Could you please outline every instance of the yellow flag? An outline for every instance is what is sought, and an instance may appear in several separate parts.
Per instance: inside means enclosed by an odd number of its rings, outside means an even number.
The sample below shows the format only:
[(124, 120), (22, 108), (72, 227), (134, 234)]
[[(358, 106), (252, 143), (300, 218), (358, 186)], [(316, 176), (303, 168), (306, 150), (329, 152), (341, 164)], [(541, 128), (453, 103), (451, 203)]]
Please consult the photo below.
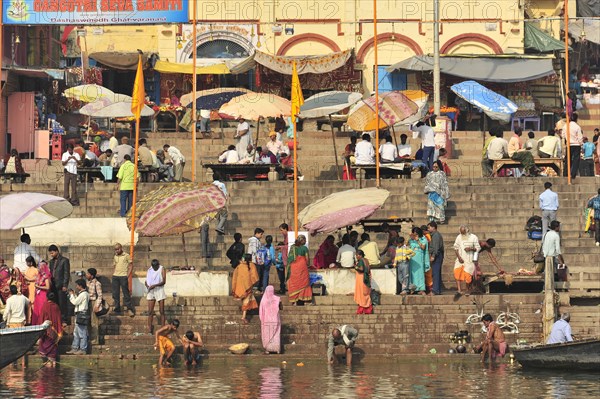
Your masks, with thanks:
[(142, 54), (139, 54), (139, 57), (137, 70), (133, 88), (132, 99), (131, 111), (138, 120), (145, 103), (145, 94), (144, 81), (142, 59)]
[(296, 115), (300, 113), (300, 107), (304, 104), (304, 100), (297, 71), (296, 62), (295, 60), (293, 63), (293, 68), (291, 88), (291, 105), (292, 103), (291, 112), (291, 118), (293, 124), (296, 120)]

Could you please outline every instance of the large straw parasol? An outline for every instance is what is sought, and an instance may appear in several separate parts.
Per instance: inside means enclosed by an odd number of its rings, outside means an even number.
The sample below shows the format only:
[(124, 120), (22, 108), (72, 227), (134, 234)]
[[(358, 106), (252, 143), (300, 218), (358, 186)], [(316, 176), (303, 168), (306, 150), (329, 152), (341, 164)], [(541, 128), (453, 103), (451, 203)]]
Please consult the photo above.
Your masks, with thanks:
[(299, 213), (298, 218), (301, 226), (313, 235), (320, 232), (327, 233), (348, 226), (352, 225), (370, 216), (383, 205), (391, 193), (385, 189), (373, 188), (365, 188), (363, 189), (353, 189), (335, 193), (311, 203)]
[[(211, 184), (193, 183), (174, 183), (157, 188), (147, 194), (136, 203), (135, 230), (140, 236), (154, 237), (176, 235), (182, 235), (183, 248), (187, 266), (187, 257), (185, 249), (185, 233), (199, 229), (202, 224), (207, 223), (212, 219), (226, 206), (226, 195), (216, 186)], [(131, 210), (127, 216), (127, 223), (131, 230)]]
[(0, 230), (15, 230), (52, 223), (68, 216), (73, 212), (73, 206), (66, 199), (51, 195), (40, 193), (16, 193), (0, 197)]
[[(347, 123), (353, 130), (360, 131), (364, 131), (380, 129), (390, 127), (403, 120), (417, 113), (419, 108), (417, 104), (411, 100), (404, 94), (398, 91), (392, 91), (379, 96), (379, 117), (378, 119), (375, 110), (375, 97), (371, 97), (355, 105), (350, 111)], [(377, 126), (377, 120), (379, 120), (379, 126)]]

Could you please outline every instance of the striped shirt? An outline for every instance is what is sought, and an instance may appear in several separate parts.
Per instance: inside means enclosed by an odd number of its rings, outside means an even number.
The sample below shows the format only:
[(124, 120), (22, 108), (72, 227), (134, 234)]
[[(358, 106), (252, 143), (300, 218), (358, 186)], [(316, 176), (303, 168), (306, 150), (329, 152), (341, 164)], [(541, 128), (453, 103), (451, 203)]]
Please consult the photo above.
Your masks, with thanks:
[(396, 248), (396, 255), (394, 261), (394, 266), (400, 263), (409, 261), (415, 254), (415, 252), (407, 246), (405, 244), (404, 246)]

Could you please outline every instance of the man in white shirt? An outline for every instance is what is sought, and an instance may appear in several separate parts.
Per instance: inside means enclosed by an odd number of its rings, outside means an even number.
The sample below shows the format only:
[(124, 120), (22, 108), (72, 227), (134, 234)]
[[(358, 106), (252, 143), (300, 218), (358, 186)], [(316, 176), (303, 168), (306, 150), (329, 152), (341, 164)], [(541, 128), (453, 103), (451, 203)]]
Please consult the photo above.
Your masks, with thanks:
[(243, 158), (247, 148), (249, 144), (252, 144), (252, 135), (249, 124), (245, 120), (243, 117), (239, 117), (239, 121), (234, 138), (236, 139), (236, 149), (240, 158)]
[(72, 349), (65, 354), (71, 354), (86, 355), (88, 346), (88, 323), (80, 324), (78, 315), (84, 314), (89, 317), (88, 309), (89, 305), (89, 295), (86, 290), (87, 286), (85, 279), (78, 279), (76, 282), (76, 292), (69, 288), (69, 302), (75, 307), (74, 309), (76, 321), (73, 333)]
[(183, 178), (183, 170), (186, 162), (185, 158), (181, 152), (176, 147), (166, 144), (163, 146), (163, 150), (168, 153), (173, 163), (174, 173), (174, 181), (181, 182)]
[(355, 264), (356, 259), (355, 258), (356, 250), (353, 246), (349, 244), (350, 242), (349, 235), (345, 233), (342, 239), (342, 246), (338, 250), (336, 261), (342, 268), (353, 268)]
[(39, 255), (38, 255), (33, 247), (31, 247), (31, 239), (29, 235), (25, 233), (21, 235), (20, 240), (21, 242), (15, 247), (14, 252), (14, 257), (13, 268), (17, 268), (23, 273), (27, 272), (28, 267), (26, 263), (27, 257), (31, 256), (35, 259), (36, 265), (41, 259)]
[(281, 154), (285, 152), (283, 143), (277, 138), (277, 132), (273, 131), (272, 130), (269, 134), (269, 139), (266, 144), (266, 148), (277, 157), (278, 160), (280, 156), (281, 156)]
[(508, 158), (508, 142), (502, 137), (503, 133), (501, 130), (498, 130), (494, 139), (489, 143), (487, 151), (487, 156), (488, 160), (499, 160), (504, 158)]
[(554, 260), (554, 269), (558, 268), (562, 268), (566, 267), (563, 256), (562, 257), (560, 238), (559, 232), (560, 230), (560, 222), (555, 220), (550, 223), (548, 232), (543, 236), (542, 247), (542, 252), (545, 257), (552, 257)]
[(210, 135), (210, 121), (211, 111), (207, 109), (201, 109), (200, 112), (200, 131), (202, 134), (206, 134)]
[(371, 142), (371, 138), (369, 134), (364, 133), (362, 136), (362, 141), (356, 144), (355, 153), (355, 165), (371, 165), (375, 164), (375, 151)]
[(560, 156), (559, 152), (560, 148), (560, 139), (556, 135), (555, 129), (549, 129), (548, 132), (548, 136), (542, 137), (538, 142), (538, 154), (540, 158), (555, 158)]
[[(571, 170), (571, 178), (575, 179), (579, 170), (579, 166), (581, 155), (581, 150), (583, 142), (583, 133), (581, 127), (577, 124), (578, 118), (578, 114), (574, 112), (571, 119), (569, 123), (570, 154)], [(566, 140), (566, 133), (567, 129), (566, 124), (562, 129), (563, 136)]]
[(116, 147), (113, 151), (114, 155), (113, 156), (113, 162), (115, 167), (120, 167), (124, 163), (125, 159), (125, 155), (129, 155), (132, 160), (134, 159), (134, 149), (129, 143), (129, 139), (126, 135), (121, 138), (121, 144)]
[[(75, 153), (73, 144), (68, 143), (67, 146), (67, 150), (62, 156), (62, 164), (64, 167), (64, 193), (63, 197), (67, 200), (74, 206), (79, 206), (79, 201), (77, 191), (77, 167), (81, 162), (81, 158), (78, 153)], [(69, 188), (70, 187), (71, 192), (69, 195)]]
[(410, 126), (410, 130), (413, 131), (413, 139), (421, 138), (422, 142), (423, 152), (423, 161), (427, 166), (430, 171), (433, 165), (434, 160), (435, 144), (435, 134), (431, 126), (426, 125), (424, 122), (419, 122), (416, 124)]
[(407, 140), (408, 136), (406, 134), (402, 134), (400, 137), (401, 142), (402, 143), (398, 145), (398, 157), (403, 158), (410, 158), (412, 153), (412, 149), (410, 144), (407, 144)]
[(570, 314), (566, 312), (562, 314), (560, 319), (553, 324), (550, 335), (547, 341), (547, 344), (553, 344), (564, 343), (573, 341), (570, 324), (569, 325), (570, 318)]
[(7, 299), (3, 315), (4, 320), (6, 323), (8, 328), (12, 328), (23, 327), (29, 322), (31, 313), (30, 310), (30, 302), (28, 298), (18, 292), (17, 286), (11, 284), (10, 288), (11, 296)]
[(233, 164), (238, 163), (240, 159), (239, 158), (238, 154), (234, 145), (229, 145), (227, 150), (226, 150), (219, 156), (218, 161), (222, 163), (229, 164)]
[(379, 147), (379, 152), (381, 159), (381, 163), (391, 163), (395, 161), (398, 156), (398, 152), (396, 146), (392, 142), (391, 136), (387, 136), (383, 138), (384, 143)]
[[(217, 215), (218, 220), (216, 229), (214, 230), (220, 235), (224, 235), (224, 227), (228, 217), (228, 213), (227, 206), (224, 206), (221, 210)], [(219, 188), (222, 191), (228, 201), (228, 192), (225, 184), (219, 180), (215, 179), (212, 184)]]

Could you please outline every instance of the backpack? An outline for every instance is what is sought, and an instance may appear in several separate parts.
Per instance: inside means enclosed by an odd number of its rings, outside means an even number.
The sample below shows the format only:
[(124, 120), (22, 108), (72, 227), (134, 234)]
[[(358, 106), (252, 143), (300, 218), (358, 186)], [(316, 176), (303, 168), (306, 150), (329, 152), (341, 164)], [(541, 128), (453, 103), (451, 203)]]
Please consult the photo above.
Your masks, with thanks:
[(528, 220), (524, 229), (530, 232), (535, 231), (541, 231), (542, 229), (542, 218), (539, 216), (533, 216), (528, 219)]
[(264, 246), (260, 246), (256, 254), (256, 264), (262, 266), (266, 266), (270, 265), (272, 261), (270, 252), (268, 248)]

